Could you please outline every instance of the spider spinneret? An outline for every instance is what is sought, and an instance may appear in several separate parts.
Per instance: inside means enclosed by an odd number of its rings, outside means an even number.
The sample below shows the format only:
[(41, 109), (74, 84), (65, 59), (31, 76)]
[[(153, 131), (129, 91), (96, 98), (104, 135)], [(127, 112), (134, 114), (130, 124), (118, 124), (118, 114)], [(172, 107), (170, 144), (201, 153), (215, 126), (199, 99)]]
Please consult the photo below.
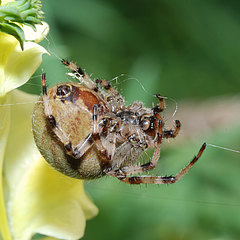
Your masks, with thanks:
[[(160, 102), (153, 108), (145, 108), (142, 102), (136, 101), (128, 106), (125, 105), (125, 101), (121, 94), (110, 85), (106, 80), (98, 79), (94, 81), (78, 66), (63, 59), (61, 62), (73, 72), (68, 74), (79, 80), (79, 83), (68, 82), (55, 85), (47, 90), (46, 83), (46, 75), (42, 74), (42, 92), (41, 101), (36, 104), (33, 116), (33, 131), (36, 144), (44, 158), (57, 170), (71, 177), (82, 179), (93, 179), (108, 175), (115, 177), (124, 182), (131, 184), (149, 183), (158, 184), (174, 183), (184, 176), (197, 160), (199, 159), (206, 147), (205, 142), (197, 154), (190, 163), (175, 176), (152, 176), (148, 175), (130, 176), (131, 175), (139, 174), (152, 169), (156, 167), (160, 154), (160, 147), (162, 139), (167, 138), (175, 138), (180, 130), (181, 124), (179, 120), (174, 121), (176, 125), (174, 129), (165, 129), (163, 119), (160, 114), (165, 108), (165, 100), (159, 93), (156, 96)], [(149, 148), (155, 149), (152, 159), (149, 163), (138, 165), (136, 163), (142, 153)]]

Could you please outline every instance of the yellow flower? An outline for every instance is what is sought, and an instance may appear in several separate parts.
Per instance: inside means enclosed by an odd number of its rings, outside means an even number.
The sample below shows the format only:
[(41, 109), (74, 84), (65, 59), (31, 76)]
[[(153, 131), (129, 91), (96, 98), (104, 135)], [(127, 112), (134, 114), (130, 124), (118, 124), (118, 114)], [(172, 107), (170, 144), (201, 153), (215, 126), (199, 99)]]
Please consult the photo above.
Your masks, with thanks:
[[(24, 93), (16, 89), (27, 81), (39, 66), (42, 60), (42, 54), (47, 53), (45, 49), (39, 45), (33, 42), (24, 42), (24, 52), (21, 49), (18, 41), (11, 35), (0, 33), (0, 175), (0, 239), (9, 240), (13, 239), (22, 240), (30, 239), (35, 233), (39, 233), (49, 236), (62, 239), (78, 239), (83, 236), (86, 222), (86, 220), (96, 215), (98, 210), (85, 194), (82, 181), (66, 177), (49, 166), (41, 156), (35, 145), (31, 130), (31, 117), (34, 103), (36, 102), (38, 97), (34, 95)], [(40, 39), (39, 34), (36, 38)]]
[(2, 0), (2, 3), (3, 5), (9, 2), (12, 2), (16, 0)]

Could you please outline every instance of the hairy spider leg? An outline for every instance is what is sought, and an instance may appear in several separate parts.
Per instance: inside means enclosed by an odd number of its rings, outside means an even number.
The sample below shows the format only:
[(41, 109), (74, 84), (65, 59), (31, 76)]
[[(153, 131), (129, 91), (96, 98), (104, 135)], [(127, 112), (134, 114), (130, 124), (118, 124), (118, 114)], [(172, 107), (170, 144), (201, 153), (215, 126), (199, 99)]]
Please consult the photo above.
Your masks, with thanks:
[(96, 91), (94, 92), (99, 92), (99, 89), (96, 83), (92, 81), (90, 77), (85, 73), (81, 67), (77, 65), (72, 62), (70, 62), (64, 59), (62, 59), (61, 62), (68, 68), (75, 73), (78, 79), (84, 80), (84, 82), (87, 86), (89, 88), (92, 90)]
[(178, 134), (181, 128), (181, 124), (179, 120), (175, 120), (175, 129), (171, 130), (173, 129), (168, 130), (164, 130), (163, 133), (163, 138), (175, 138)]
[(164, 96), (163, 98), (160, 94), (156, 94), (157, 99), (158, 97), (159, 102), (153, 109), (154, 113), (158, 113), (164, 111), (164, 110), (166, 107), (165, 101)]
[(198, 153), (188, 165), (184, 168), (175, 176), (138, 176), (126, 177), (125, 175), (117, 176), (118, 179), (126, 183), (131, 184), (142, 184), (140, 183), (147, 184), (145, 183), (152, 184), (172, 184), (176, 182), (182, 178), (190, 169), (197, 161), (200, 158), (206, 147), (206, 143), (204, 143), (201, 147)]
[(111, 155), (110, 157), (109, 154), (107, 150), (103, 145), (101, 141), (100, 136), (101, 131), (99, 127), (99, 122), (98, 124), (99, 119), (98, 115), (99, 115), (97, 111), (98, 111), (98, 106), (95, 104), (93, 107), (93, 115), (92, 119), (93, 123), (92, 134), (93, 139), (97, 147), (97, 148), (102, 155), (110, 159), (111, 159)]
[(44, 113), (48, 122), (54, 133), (59, 139), (63, 144), (66, 150), (68, 155), (72, 156), (75, 158), (79, 158), (93, 145), (93, 141), (91, 135), (88, 136), (84, 139), (76, 146), (74, 147), (69, 139), (61, 128), (61, 126), (57, 123), (55, 118), (52, 113), (52, 108), (47, 94), (46, 79), (46, 73), (42, 73), (42, 94), (44, 109)]
[[(99, 107), (95, 104), (93, 107), (93, 114), (92, 119), (93, 123), (92, 134), (92, 138), (101, 156), (100, 161), (101, 165), (103, 169), (110, 169), (111, 167), (111, 158), (112, 160), (111, 152), (113, 151), (109, 151), (109, 146), (107, 149), (104, 147), (100, 138), (100, 135), (102, 131), (102, 127), (99, 126), (99, 115), (98, 110), (100, 109), (101, 112), (101, 106)], [(113, 153), (115, 150), (115, 142), (114, 144), (114, 148)]]
[(125, 101), (123, 97), (118, 91), (113, 88), (109, 82), (103, 79), (96, 79), (96, 83), (100, 85), (102, 87), (107, 91), (108, 95), (105, 96), (105, 99), (107, 104), (110, 109), (113, 104), (112, 112), (116, 112), (119, 110), (124, 110), (125, 108)]
[(95, 104), (93, 107), (93, 122), (92, 137), (95, 143), (97, 148), (99, 151), (106, 159), (108, 161), (112, 160), (115, 151), (115, 147), (116, 139), (115, 132), (109, 132), (107, 133), (106, 148), (104, 147), (100, 138), (100, 135), (102, 131), (102, 129), (100, 129), (99, 122), (99, 117), (98, 108), (102, 107), (101, 106), (99, 107)]
[(107, 81), (103, 79), (96, 79), (96, 83), (103, 87), (112, 97), (119, 97), (120, 95), (120, 93), (112, 87), (110, 83)]
[[(116, 108), (117, 109), (125, 107), (124, 102), (124, 100), (120, 93), (112, 87), (110, 83), (108, 81), (100, 79), (96, 79), (96, 83), (85, 73), (81, 67), (75, 64), (64, 59), (63, 58), (61, 62), (72, 71), (76, 74), (77, 78), (79, 78), (83, 79), (88, 88), (95, 91), (95, 92), (100, 93), (103, 98), (107, 98), (105, 99), (110, 102), (111, 100), (115, 100), (113, 104), (117, 105)], [(109, 94), (109, 96), (106, 96), (106, 93), (101, 89), (99, 89), (98, 84), (102, 86)], [(110, 95), (110, 99), (109, 97)]]
[[(163, 130), (163, 138), (175, 138), (178, 134), (181, 128), (181, 124), (179, 120), (175, 120), (175, 129), (165, 130)], [(153, 109), (155, 116), (158, 116), (158, 118), (162, 118), (161, 117), (158, 113), (163, 112), (166, 106), (165, 104), (165, 100), (160, 94), (156, 94), (156, 96), (159, 100), (159, 104), (156, 105)]]

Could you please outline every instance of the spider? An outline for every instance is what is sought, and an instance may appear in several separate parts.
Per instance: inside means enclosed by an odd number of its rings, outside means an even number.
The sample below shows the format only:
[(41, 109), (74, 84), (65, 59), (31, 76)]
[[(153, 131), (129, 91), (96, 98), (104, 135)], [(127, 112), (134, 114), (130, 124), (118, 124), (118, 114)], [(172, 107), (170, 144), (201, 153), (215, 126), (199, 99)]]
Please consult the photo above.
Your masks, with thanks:
[[(42, 73), (42, 95), (41, 100), (36, 104), (33, 116), (33, 131), (36, 144), (44, 158), (55, 168), (59, 171), (71, 177), (82, 179), (92, 179), (99, 178), (105, 175), (109, 175), (117, 178), (121, 181), (130, 184), (139, 184), (143, 183), (160, 184), (171, 184), (176, 182), (183, 177), (201, 156), (206, 147), (206, 142), (202, 145), (197, 155), (193, 158), (191, 162), (174, 176), (162, 176), (138, 175), (142, 173), (155, 168), (159, 158), (162, 139), (167, 138), (174, 138), (178, 135), (181, 125), (180, 120), (175, 120), (175, 129), (165, 129), (164, 125), (164, 121), (160, 114), (165, 108), (165, 100), (160, 94), (156, 94), (159, 103), (152, 108), (145, 107), (141, 101), (135, 101), (127, 107), (124, 99), (119, 92), (110, 85), (106, 80), (98, 79), (94, 81), (77, 65), (62, 58), (62, 63), (72, 71), (68, 74), (79, 81), (79, 83), (68, 82), (55, 85), (47, 90), (46, 83), (46, 74)], [(143, 164), (137, 164), (141, 154), (148, 148), (155, 148), (154, 153), (150, 162)]]

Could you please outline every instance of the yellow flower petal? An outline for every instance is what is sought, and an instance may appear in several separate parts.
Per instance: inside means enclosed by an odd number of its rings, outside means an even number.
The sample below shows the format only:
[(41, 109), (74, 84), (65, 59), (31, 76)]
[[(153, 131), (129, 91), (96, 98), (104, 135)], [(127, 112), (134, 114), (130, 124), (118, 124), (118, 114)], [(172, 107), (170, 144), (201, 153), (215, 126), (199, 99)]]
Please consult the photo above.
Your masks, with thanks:
[(42, 54), (48, 53), (44, 48), (37, 44), (32, 42), (24, 42), (24, 51), (22, 51), (18, 42), (13, 36), (0, 32), (0, 50), (1, 48), (0, 55), (0, 96), (4, 96), (8, 92), (26, 83), (42, 62)]
[(3, 33), (0, 32), (0, 97), (5, 95), (5, 66), (8, 60), (9, 55), (13, 52), (16, 47), (18, 43), (16, 39), (13, 36)]
[(35, 102), (38, 100), (38, 96), (30, 94), (28, 94), (18, 90), (13, 90), (6, 96), (11, 97), (11, 105), (7, 106), (11, 111), (11, 117), (9, 134), (7, 147), (5, 153), (5, 170), (4, 168), (6, 178), (9, 185), (14, 187), (18, 184), (18, 180), (23, 176), (23, 169), (28, 165), (28, 161), (34, 161), (29, 159), (29, 157), (33, 159), (35, 158), (37, 159), (41, 156), (35, 146), (32, 136), (31, 125), (31, 118)]
[(24, 24), (22, 28), (23, 30), (25, 35), (25, 39), (28, 41), (33, 41), (37, 43), (43, 40), (46, 35), (48, 34), (49, 30), (49, 26), (46, 22), (42, 22), (42, 24), (39, 24), (35, 25), (36, 29), (36, 31), (35, 31), (30, 27), (25, 25)]
[(0, 232), (3, 240), (4, 239), (11, 239), (10, 232), (8, 225), (7, 217), (6, 212), (6, 207), (4, 201), (4, 194), (2, 177), (3, 173), (3, 163), (5, 151), (10, 124), (10, 109), (5, 107), (1, 107), (5, 104), (8, 104), (10, 100), (10, 97), (6, 98), (0, 98), (0, 117), (1, 115), (0, 122), (0, 224)]
[[(8, 135), (8, 131), (10, 126), (10, 108), (2, 105), (11, 103), (10, 99), (12, 99), (10, 95), (6, 96), (6, 93), (19, 86), (26, 82), (37, 68), (40, 64), (42, 60), (42, 54), (48, 52), (43, 48), (37, 44), (27, 43), (25, 45), (25, 51), (21, 51), (18, 41), (12, 36), (4, 33), (0, 33), (0, 105), (1, 109), (0, 110), (1, 115), (0, 122), (0, 230), (1, 234), (4, 239), (11, 239), (9, 228), (7, 220), (6, 212), (4, 200), (4, 193), (6, 189), (3, 189), (3, 162), (5, 158), (5, 150), (7, 142)], [(2, 1), (2, 5), (8, 2), (10, 1)]]
[[(86, 198), (83, 187), (83, 182), (75, 179), (72, 179), (63, 175), (52, 168), (46, 163), (44, 159), (39, 159), (28, 172), (19, 187), (14, 199), (12, 212), (14, 219), (13, 226), (13, 230), (15, 233), (15, 238), (20, 240), (24, 239), (28, 239), (36, 232), (62, 239), (78, 239), (83, 236), (86, 222), (85, 215), (81, 203), (82, 203), (81, 198), (85, 199)], [(92, 204), (92, 214), (96, 214), (98, 209)]]
[(30, 239), (36, 232), (63, 239), (77, 239), (83, 236), (86, 219), (95, 216), (98, 210), (85, 194), (83, 187), (83, 182), (78, 180), (67, 177), (56, 171), (52, 168), (41, 158), (33, 140), (31, 129), (31, 118), (33, 107), (36, 97), (14, 89), (11, 93), (14, 102), (28, 103), (17, 105), (11, 107), (11, 125), (5, 157), (5, 174), (9, 187), (10, 194), (9, 199), (9, 207), (8, 211), (14, 239), (23, 240)]
[(7, 4), (5, 3), (16, 1), (14, 0), (2, 0), (2, 5)]

